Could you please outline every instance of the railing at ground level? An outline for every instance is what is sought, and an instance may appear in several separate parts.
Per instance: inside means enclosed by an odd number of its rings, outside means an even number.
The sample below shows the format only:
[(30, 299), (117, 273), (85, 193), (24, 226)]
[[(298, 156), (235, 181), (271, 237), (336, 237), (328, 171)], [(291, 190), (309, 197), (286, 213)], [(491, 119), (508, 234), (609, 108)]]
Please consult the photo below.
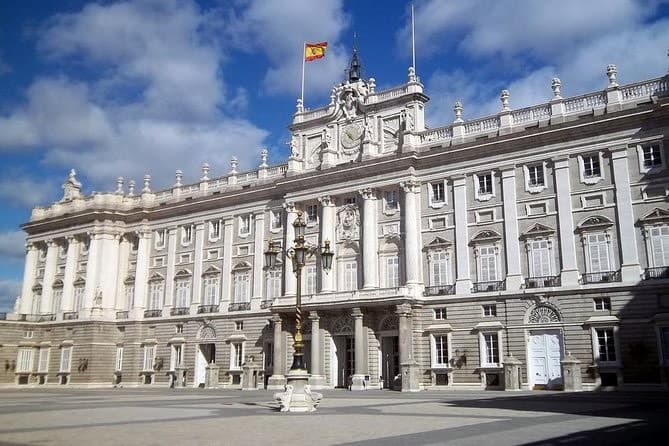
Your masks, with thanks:
[(618, 282), (621, 280), (620, 271), (603, 271), (605, 272), (583, 273), (581, 277), (581, 282), (584, 284), (603, 283), (614, 282)]
[(450, 295), (455, 294), (455, 285), (442, 285), (425, 287), (423, 295), (427, 296)]
[(561, 284), (560, 280), (560, 276), (539, 276), (535, 277), (530, 277), (525, 279), (525, 288), (534, 288), (555, 287), (559, 287)]
[(505, 281), (488, 281), (486, 282), (477, 282), (473, 283), (472, 292), (476, 293), (479, 292), (488, 292), (503, 291), (505, 288)]
[(647, 268), (644, 273), (644, 280), (663, 279), (669, 279), (669, 266), (663, 266), (660, 267)]

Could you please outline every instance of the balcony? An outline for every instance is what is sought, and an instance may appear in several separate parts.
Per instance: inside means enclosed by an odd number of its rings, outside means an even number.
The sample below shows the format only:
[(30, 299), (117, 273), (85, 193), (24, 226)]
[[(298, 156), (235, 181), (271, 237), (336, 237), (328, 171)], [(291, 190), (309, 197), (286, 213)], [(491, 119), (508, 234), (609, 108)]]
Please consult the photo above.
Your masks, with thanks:
[(70, 312), (64, 312), (63, 315), (63, 320), (74, 320), (78, 319), (78, 313), (77, 311), (74, 311)]
[(450, 295), (455, 294), (455, 285), (439, 285), (437, 286), (433, 286), (425, 287), (424, 292), (424, 296), (429, 296)]
[(269, 299), (261, 301), (260, 306), (261, 309), (265, 309), (271, 307), (273, 303), (273, 299)]
[(530, 277), (525, 279), (525, 288), (530, 289), (534, 288), (557, 287), (561, 286), (560, 276), (539, 276), (537, 277)]
[(581, 279), (582, 284), (604, 283), (613, 282), (618, 282), (621, 280), (620, 271), (604, 271), (606, 272), (586, 273), (582, 274)]
[(117, 311), (116, 314), (116, 319), (128, 319), (129, 317), (129, 311)]
[(665, 279), (669, 279), (669, 266), (663, 266), (660, 267), (647, 268), (644, 273), (644, 280)]
[(53, 321), (57, 318), (55, 314), (27, 314), (23, 320), (30, 322), (42, 322)]
[(219, 312), (219, 306), (217, 305), (200, 305), (198, 308), (198, 314), (215, 313)]
[(144, 311), (144, 316), (145, 318), (149, 318), (160, 317), (162, 314), (162, 310), (158, 309), (150, 309)]
[(505, 281), (489, 281), (487, 282), (477, 282), (473, 283), (473, 287), (472, 292), (476, 293), (481, 292), (489, 292), (504, 291), (505, 287)]
[(170, 313), (171, 316), (188, 315), (190, 311), (190, 307), (177, 307), (175, 308), (171, 308)]
[(239, 303), (233, 303), (229, 305), (228, 311), (232, 312), (235, 311), (241, 311), (250, 310), (251, 306), (250, 302), (243, 302)]

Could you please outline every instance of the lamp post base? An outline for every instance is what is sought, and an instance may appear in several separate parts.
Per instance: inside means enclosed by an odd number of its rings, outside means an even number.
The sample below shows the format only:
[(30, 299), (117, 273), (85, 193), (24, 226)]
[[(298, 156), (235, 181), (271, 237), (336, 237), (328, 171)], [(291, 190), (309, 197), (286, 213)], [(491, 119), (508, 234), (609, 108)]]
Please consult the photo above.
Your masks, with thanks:
[(280, 405), (280, 412), (311, 412), (315, 411), (322, 398), (322, 394), (311, 391), (311, 387), (308, 383), (309, 378), (309, 374), (306, 370), (300, 369), (289, 370), (286, 376), (287, 383), (284, 392), (278, 392), (274, 394), (274, 398)]

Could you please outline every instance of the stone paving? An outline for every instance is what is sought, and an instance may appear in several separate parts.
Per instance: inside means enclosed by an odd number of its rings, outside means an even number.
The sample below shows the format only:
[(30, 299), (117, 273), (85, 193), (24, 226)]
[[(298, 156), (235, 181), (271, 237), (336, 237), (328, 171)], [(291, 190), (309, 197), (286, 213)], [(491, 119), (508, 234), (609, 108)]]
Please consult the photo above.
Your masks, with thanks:
[(268, 445), (437, 445), (594, 444), (646, 444), (663, 437), (669, 408), (669, 393), (569, 393), (537, 392), (425, 392), (406, 394), (387, 391), (350, 392), (346, 391), (326, 391), (319, 411), (312, 414), (278, 413), (270, 391), (251, 392), (191, 389), (111, 389), (97, 390), (55, 389), (0, 390), (0, 445)]

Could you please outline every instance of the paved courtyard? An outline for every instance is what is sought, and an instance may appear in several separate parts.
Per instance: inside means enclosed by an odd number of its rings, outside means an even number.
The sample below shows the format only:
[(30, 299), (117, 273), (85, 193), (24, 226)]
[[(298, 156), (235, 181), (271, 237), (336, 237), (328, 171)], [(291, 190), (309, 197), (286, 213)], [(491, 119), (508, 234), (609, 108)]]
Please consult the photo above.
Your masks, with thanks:
[(126, 389), (111, 390), (41, 389), (0, 390), (0, 445), (292, 445), (426, 445), (449, 444), (457, 445), (568, 444), (646, 444), (664, 438), (669, 412), (669, 393), (584, 393), (426, 392), (407, 394), (385, 391), (354, 393), (346, 391), (326, 391), (320, 410), (313, 414), (286, 414), (276, 412), (271, 392), (252, 392), (188, 389)]

